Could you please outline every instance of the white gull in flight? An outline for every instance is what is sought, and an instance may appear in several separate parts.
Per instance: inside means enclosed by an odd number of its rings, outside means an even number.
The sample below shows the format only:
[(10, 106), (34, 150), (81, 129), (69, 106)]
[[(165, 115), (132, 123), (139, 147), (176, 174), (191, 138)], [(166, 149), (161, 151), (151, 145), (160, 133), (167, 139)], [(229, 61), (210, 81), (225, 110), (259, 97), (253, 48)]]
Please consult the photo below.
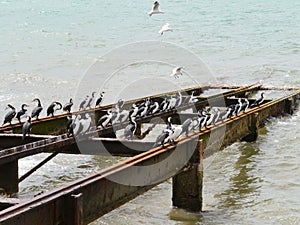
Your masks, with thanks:
[(154, 14), (162, 14), (165, 12), (159, 11), (158, 7), (159, 9), (159, 2), (157, 1), (155, 1), (153, 5), (153, 7), (151, 11), (149, 12), (148, 13), (149, 16), (152, 16)]
[(162, 27), (159, 31), (160, 34), (163, 35), (163, 33), (169, 31), (174, 31), (169, 27), (169, 23), (166, 23), (166, 24), (162, 26)]
[(180, 78), (178, 77), (183, 75), (182, 71), (183, 67), (177, 67), (172, 70), (172, 74), (169, 76), (173, 76), (175, 78)]

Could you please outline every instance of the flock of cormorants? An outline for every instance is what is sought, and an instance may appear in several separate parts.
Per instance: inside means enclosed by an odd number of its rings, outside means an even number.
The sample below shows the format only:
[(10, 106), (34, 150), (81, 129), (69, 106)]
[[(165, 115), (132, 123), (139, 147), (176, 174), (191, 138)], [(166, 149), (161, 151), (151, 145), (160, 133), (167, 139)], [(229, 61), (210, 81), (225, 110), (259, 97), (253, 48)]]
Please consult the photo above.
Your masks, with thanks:
[[(176, 109), (187, 104), (191, 104), (197, 102), (198, 100), (194, 93), (184, 98), (183, 99), (182, 95), (178, 90), (178, 94), (171, 96), (165, 96), (162, 102), (160, 103), (149, 98), (138, 104), (133, 102), (131, 109), (123, 109), (125, 101), (121, 99), (116, 103), (114, 108), (106, 110), (106, 114), (101, 117), (94, 126), (90, 113), (80, 114), (75, 114), (71, 116), (68, 116), (67, 131), (69, 134), (74, 136), (81, 135), (93, 130), (100, 129), (106, 129), (109, 125), (113, 125), (119, 123), (128, 123), (124, 130), (124, 139), (132, 139), (136, 132), (137, 128), (136, 120), (147, 116), (154, 115)], [(184, 133), (187, 137), (190, 132), (200, 131), (208, 126), (224, 120), (233, 116), (237, 116), (252, 107), (259, 106), (264, 100), (264, 93), (261, 93), (261, 97), (254, 101), (254, 103), (250, 105), (247, 98), (239, 98), (237, 104), (230, 105), (226, 109), (221, 111), (219, 108), (213, 108), (207, 107), (199, 110), (197, 114), (194, 118), (189, 118), (180, 125), (176, 126), (172, 124), (172, 117), (168, 118), (167, 126), (156, 139), (154, 147), (168, 143), (176, 144), (176, 139)], [(36, 98), (32, 101), (37, 102), (37, 106), (31, 111), (31, 116), (27, 116), (27, 120), (23, 125), (23, 139), (30, 133), (31, 127), (31, 118), (39, 119), (40, 114), (43, 109), (40, 99)], [(9, 111), (5, 116), (3, 124), (9, 123), (11, 126), (13, 118), (17, 118), (20, 124), (21, 122), (21, 117), (26, 115), (28, 104), (22, 104), (20, 111), (16, 112), (16, 109), (10, 104), (8, 104)], [(50, 104), (47, 109), (47, 116), (54, 116), (55, 111), (63, 109), (62, 110), (70, 114), (73, 104), (72, 97), (70, 101), (63, 106), (60, 102), (55, 101)], [(93, 92), (90, 98), (88, 95), (79, 105), (79, 110), (84, 110), (92, 107), (96, 92)], [(104, 92), (101, 92), (99, 97), (95, 102), (95, 107), (100, 106), (104, 96)]]

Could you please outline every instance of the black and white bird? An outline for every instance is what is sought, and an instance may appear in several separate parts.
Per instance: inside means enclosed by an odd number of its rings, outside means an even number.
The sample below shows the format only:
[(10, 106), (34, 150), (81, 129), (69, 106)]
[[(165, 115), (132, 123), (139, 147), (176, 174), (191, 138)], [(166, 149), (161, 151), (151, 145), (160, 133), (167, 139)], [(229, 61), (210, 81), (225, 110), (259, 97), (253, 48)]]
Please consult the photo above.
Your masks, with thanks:
[(178, 96), (176, 100), (175, 107), (175, 108), (180, 107), (183, 101), (182, 95), (180, 91), (178, 91)]
[(238, 98), (238, 102), (235, 106), (234, 114), (237, 116), (238, 116), (242, 109), (242, 99), (240, 98)]
[(116, 104), (116, 108), (117, 108), (121, 109), (124, 105), (125, 101), (124, 99), (119, 99), (117, 103)]
[(246, 98), (245, 97), (243, 104), (242, 102), (242, 106), (241, 111), (244, 112), (249, 108), (249, 100)]
[(148, 114), (149, 113), (150, 114), (154, 114), (158, 112), (159, 112), (159, 103), (155, 101), (152, 105), (149, 106)]
[(40, 119), (38, 118), (43, 108), (42, 107), (40, 99), (36, 98), (32, 100), (34, 101), (33, 102), (35, 101), (39, 104), (32, 110), (31, 114), (31, 118), (37, 117), (36, 118), (36, 119)]
[(227, 116), (227, 118), (231, 118), (234, 114), (235, 110), (235, 105), (231, 105), (227, 108), (229, 108), (229, 112)]
[(129, 116), (136, 117), (139, 111), (139, 107), (134, 103), (133, 103), (131, 111), (129, 112)]
[(113, 115), (112, 110), (108, 109), (110, 110), (107, 110), (107, 114), (102, 116), (98, 121), (97, 123), (97, 127), (102, 127), (100, 128), (105, 129), (110, 122), (111, 124), (111, 122)]
[(198, 100), (198, 98), (194, 95), (195, 91), (192, 91), (191, 95), (190, 95), (186, 98), (184, 103), (187, 104), (196, 103)]
[(251, 105), (250, 107), (252, 108), (253, 107), (258, 106), (263, 103), (264, 99), (264, 91), (263, 93), (262, 91), (261, 96), (259, 99), (255, 100), (256, 101), (252, 104)]
[(11, 126), (11, 122), (13, 118), (14, 118), (16, 114), (16, 110), (15, 107), (14, 107), (10, 104), (8, 104), (6, 108), (6, 109), (10, 108), (11, 110), (7, 113), (6, 114), (4, 118), (4, 120), (2, 126), (7, 123), (9, 123)]
[(190, 126), (192, 124), (192, 120), (193, 119), (189, 118), (185, 120), (181, 126), (181, 130), (182, 128), (180, 135), (184, 133), (185, 133), (186, 138), (187, 137), (189, 136)]
[(88, 100), (86, 104), (85, 108), (89, 108), (89, 109), (93, 107), (91, 105), (94, 99), (96, 92), (94, 92), (96, 91), (92, 92), (91, 96)]
[(6, 109), (10, 108), (11, 110), (5, 115), (3, 124), (1, 125), (3, 125), (7, 123), (9, 123), (11, 126), (11, 122), (12, 120), (15, 116), (16, 115), (16, 111), (14, 107), (10, 104), (8, 104), (6, 108)]
[[(60, 102), (54, 101), (56, 102), (53, 102), (48, 106), (47, 111), (47, 116), (55, 117), (54, 116), (54, 112), (58, 110), (62, 109), (62, 104)], [(58, 106), (60, 107), (55, 109), (56, 106)]]
[(160, 106), (160, 110), (163, 112), (167, 110), (169, 103), (168, 98), (166, 97), (163, 98), (165, 99), (161, 102)]
[(81, 115), (77, 115), (73, 120), (72, 124), (73, 134), (75, 136), (77, 136), (81, 134), (83, 129), (83, 126), (81, 122)]
[(69, 102), (64, 105), (63, 110), (63, 111), (67, 111), (69, 114), (71, 111), (71, 109), (73, 105), (73, 101), (71, 97), (69, 101)]
[(182, 71), (183, 67), (175, 67), (175, 69), (174, 67), (170, 76), (174, 77), (175, 79), (180, 78), (178, 77), (183, 75)]
[(230, 113), (231, 113), (232, 109), (233, 108), (227, 107), (226, 110), (225, 110), (219, 113), (221, 114), (219, 116), (222, 121), (223, 123), (224, 121), (224, 120), (228, 118)]
[(131, 116), (129, 118), (129, 124), (125, 127), (124, 132), (124, 138), (127, 139), (132, 139), (135, 134), (137, 128), (137, 124), (135, 120), (135, 117)]
[(171, 144), (175, 144), (177, 139), (181, 136), (181, 134), (185, 133), (186, 136), (188, 136), (189, 130), (189, 126), (191, 125), (192, 121), (193, 120), (189, 118), (181, 125), (174, 126), (172, 123), (172, 119), (169, 119), (170, 117), (168, 119), (168, 124), (167, 129), (171, 128), (172, 132), (169, 137)]
[(137, 116), (143, 117), (146, 116), (147, 113), (149, 108), (150, 103), (150, 99), (146, 99), (146, 100), (143, 105), (143, 106), (140, 107), (138, 111)]
[(16, 117), (18, 120), (20, 124), (21, 122), (21, 118), (27, 111), (28, 110), (24, 107), (28, 107), (28, 105), (26, 104), (22, 104), (21, 109), (21, 110), (17, 112)]
[(169, 23), (166, 23), (166, 24), (162, 26), (162, 27), (159, 31), (158, 33), (162, 35), (165, 33), (163, 32), (173, 31), (173, 29), (169, 27)]
[(89, 98), (89, 96), (87, 95), (84, 100), (80, 103), (79, 108), (79, 110), (85, 110), (86, 109), (86, 105)]
[(151, 16), (154, 14), (162, 14), (165, 13), (159, 10), (159, 5), (160, 5), (158, 1), (155, 1), (153, 5), (152, 10), (148, 12), (148, 15)]
[(99, 97), (96, 101), (95, 107), (99, 107), (103, 100), (104, 94), (106, 92), (101, 92)]
[(169, 104), (168, 105), (167, 110), (171, 110), (175, 109), (177, 100), (177, 97), (173, 96), (170, 96), (168, 99)]
[(164, 149), (165, 148), (165, 144), (169, 142), (170, 138), (169, 140), (171, 134), (174, 132), (170, 129), (164, 129), (162, 133), (157, 136), (157, 137), (153, 146), (153, 147), (157, 147), (161, 145)]
[(31, 130), (31, 125), (32, 127), (31, 121), (31, 117), (29, 116), (28, 115), (27, 120), (23, 125), (22, 130), (23, 137), (22, 135), (22, 140), (24, 140), (27, 134), (29, 137)]
[(80, 122), (82, 126), (81, 134), (85, 134), (89, 131), (90, 131), (92, 124), (92, 119), (90, 113), (85, 113), (83, 117), (81, 118)]
[(67, 132), (69, 136), (73, 136), (74, 134), (74, 126), (75, 126), (73, 122), (73, 118), (71, 116), (67, 116)]

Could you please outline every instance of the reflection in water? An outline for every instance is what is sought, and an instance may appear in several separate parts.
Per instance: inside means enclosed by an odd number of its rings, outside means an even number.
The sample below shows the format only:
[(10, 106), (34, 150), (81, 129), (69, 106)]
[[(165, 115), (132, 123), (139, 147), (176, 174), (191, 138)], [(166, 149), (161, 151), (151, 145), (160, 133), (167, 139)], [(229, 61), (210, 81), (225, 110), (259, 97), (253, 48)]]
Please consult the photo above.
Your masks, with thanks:
[(230, 184), (229, 183), (229, 188), (222, 193), (215, 196), (215, 197), (220, 199), (220, 203), (218, 205), (219, 208), (240, 207), (244, 207), (250, 204), (250, 206), (253, 202), (250, 197), (258, 194), (258, 190), (260, 186), (258, 184), (258, 178), (250, 173), (255, 170), (256, 164), (253, 160), (253, 156), (259, 154), (259, 149), (255, 148), (256, 147), (252, 145), (248, 144), (242, 145), (240, 149), (241, 154), (236, 162), (234, 167), (236, 172), (229, 180)]

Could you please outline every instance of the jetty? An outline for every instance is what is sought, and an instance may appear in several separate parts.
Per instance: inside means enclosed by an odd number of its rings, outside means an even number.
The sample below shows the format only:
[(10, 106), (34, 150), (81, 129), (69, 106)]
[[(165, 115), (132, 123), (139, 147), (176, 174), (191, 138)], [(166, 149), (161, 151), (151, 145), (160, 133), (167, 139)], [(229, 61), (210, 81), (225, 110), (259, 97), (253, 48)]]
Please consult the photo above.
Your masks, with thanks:
[[(122, 109), (130, 110), (133, 104), (142, 104), (147, 99), (161, 104), (166, 98), (181, 95), (182, 104), (175, 108), (136, 118), (137, 128), (134, 138), (129, 140), (117, 138), (116, 132), (124, 129), (129, 123), (121, 123), (110, 124), (104, 128), (97, 128), (79, 136), (67, 134), (66, 126), (69, 116), (90, 114), (95, 124), (110, 109), (115, 109), (115, 104), (107, 105), (85, 110), (32, 120), (32, 131), (30, 136), (22, 141), (22, 123), (16, 123), (0, 127), (0, 191), (9, 194), (18, 192), (20, 183), (48, 162), (55, 157), (60, 157), (59, 153), (76, 154), (126, 156), (124, 160), (87, 177), (66, 184), (25, 201), (13, 198), (0, 198), (0, 225), (30, 225), (35, 224), (52, 225), (56, 224), (71, 225), (82, 225), (90, 223), (98, 218), (122, 205), (168, 179), (172, 179), (172, 201), (174, 206), (191, 211), (202, 211), (203, 165), (203, 160), (208, 157), (238, 141), (254, 142), (257, 138), (259, 129), (265, 125), (266, 118), (292, 115), (297, 106), (300, 93), (300, 88), (286, 88), (264, 87), (258, 84), (244, 86), (212, 86), (194, 87), (178, 91), (168, 92), (125, 101)], [(254, 103), (258, 94), (264, 92), (266, 97), (261, 104), (248, 108), (243, 112), (197, 130), (191, 132), (187, 135), (182, 135), (173, 143), (168, 143), (154, 147), (155, 140), (150, 141), (146, 138), (151, 132), (154, 126), (165, 126), (170, 116), (174, 125), (180, 125), (187, 119), (197, 117), (199, 110), (208, 107), (225, 109), (230, 106), (238, 104), (239, 99), (247, 99), (250, 105)], [(19, 176), (18, 159), (41, 153), (51, 153), (47, 157), (22, 176)], [(195, 101), (189, 101), (192, 95)]]

